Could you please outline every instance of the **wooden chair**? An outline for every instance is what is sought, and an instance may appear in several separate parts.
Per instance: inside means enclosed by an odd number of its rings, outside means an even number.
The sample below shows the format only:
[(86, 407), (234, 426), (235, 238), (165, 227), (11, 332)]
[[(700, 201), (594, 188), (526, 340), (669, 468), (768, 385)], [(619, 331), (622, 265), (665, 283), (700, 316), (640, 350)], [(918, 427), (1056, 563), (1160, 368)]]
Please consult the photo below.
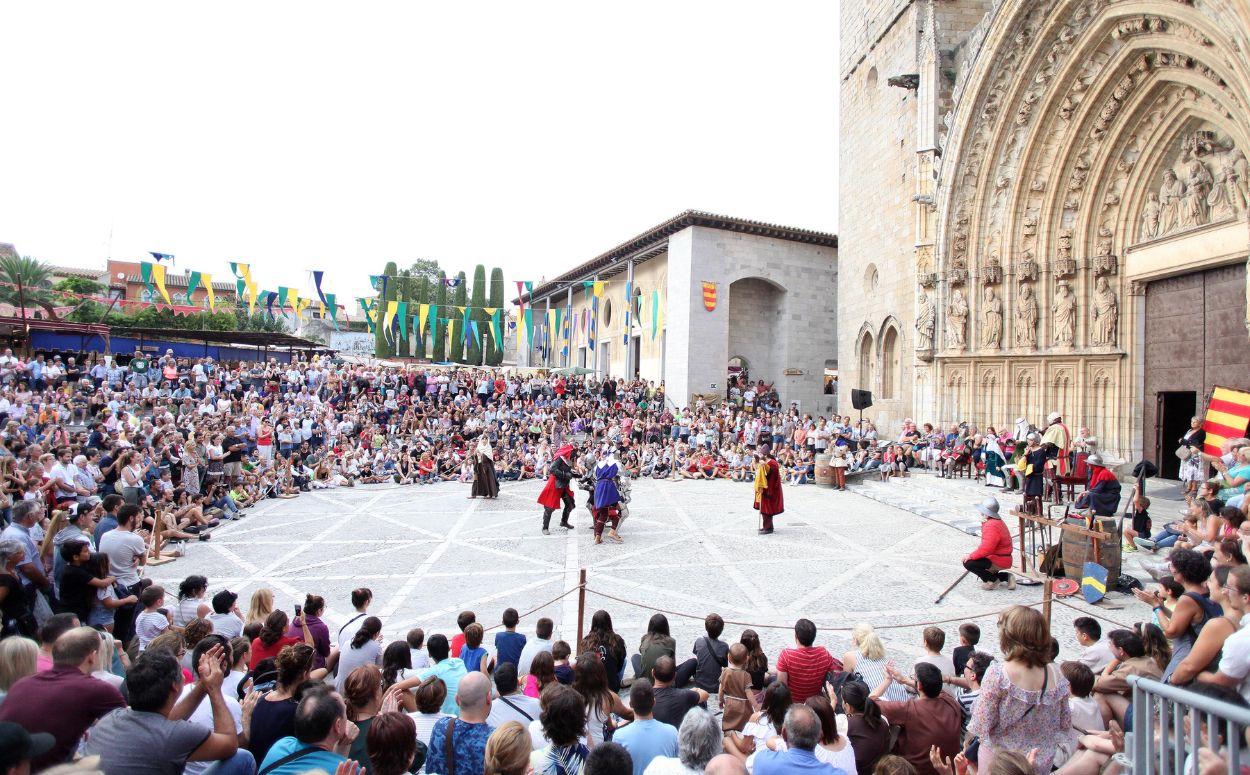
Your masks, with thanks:
[(1062, 505), (1064, 489), (1066, 487), (1069, 501), (1075, 501), (1077, 493), (1076, 487), (1080, 486), (1082, 491), (1088, 488), (1090, 473), (1087, 463), (1088, 453), (1077, 453), (1074, 457), (1074, 468), (1068, 475), (1061, 476), (1055, 473), (1051, 483), (1052, 499), (1055, 505)]

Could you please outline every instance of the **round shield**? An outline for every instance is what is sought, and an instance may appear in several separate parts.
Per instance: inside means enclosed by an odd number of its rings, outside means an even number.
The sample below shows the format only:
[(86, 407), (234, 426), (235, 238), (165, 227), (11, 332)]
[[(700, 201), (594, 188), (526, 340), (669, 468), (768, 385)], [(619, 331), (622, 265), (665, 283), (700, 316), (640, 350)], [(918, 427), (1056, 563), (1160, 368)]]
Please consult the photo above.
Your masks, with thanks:
[(1071, 596), (1080, 591), (1080, 586), (1076, 580), (1065, 578), (1063, 579), (1057, 579), (1052, 582), (1052, 590), (1055, 595), (1062, 596)]

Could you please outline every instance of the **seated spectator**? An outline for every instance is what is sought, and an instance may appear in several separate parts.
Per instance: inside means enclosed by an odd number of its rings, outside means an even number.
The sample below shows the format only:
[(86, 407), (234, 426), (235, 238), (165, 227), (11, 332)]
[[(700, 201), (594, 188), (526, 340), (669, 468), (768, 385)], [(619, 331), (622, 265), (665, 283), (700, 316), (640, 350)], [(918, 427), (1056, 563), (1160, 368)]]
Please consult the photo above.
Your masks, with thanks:
[(54, 662), (53, 653), (56, 641), (64, 634), (81, 626), (80, 622), (75, 614), (69, 613), (59, 613), (49, 617), (39, 629), (39, 637), (40, 643), (37, 661), (37, 671), (41, 672), (52, 669)]
[(676, 660), (675, 641), (670, 635), (668, 619), (665, 615), (657, 613), (649, 619), (647, 631), (640, 640), (639, 647), (639, 653), (633, 658), (635, 675), (642, 678), (653, 679), (652, 670), (656, 661), (663, 656), (668, 656)]
[(645, 775), (701, 775), (707, 765), (722, 749), (720, 724), (709, 712), (701, 708), (696, 708), (686, 714), (678, 731), (678, 754), (677, 758), (663, 757), (654, 758), (644, 771)]
[(733, 754), (747, 765), (748, 769), (753, 767), (753, 753), (766, 749), (768, 740), (772, 737), (780, 734), (785, 715), (792, 703), (789, 688), (783, 683), (773, 683), (765, 690), (761, 709), (753, 714), (741, 733), (730, 733), (724, 737), (724, 747), (727, 752)]
[[(493, 729), (487, 722), (491, 705), (490, 680), (483, 674), (473, 671), (460, 680), (455, 702), (459, 710), (459, 718), (448, 718), (440, 720), (435, 724), (431, 733), (425, 772), (450, 774), (454, 765), (454, 772), (460, 775), (482, 775), (485, 743)], [(453, 751), (454, 764), (448, 764), (445, 752), (449, 747)], [(448, 734), (451, 738), (451, 746), (447, 745)]]
[(7, 775), (25, 775), (32, 772), (32, 761), (48, 753), (56, 743), (55, 738), (49, 733), (28, 733), (21, 725), (11, 722), (0, 722), (0, 773)]
[(271, 612), (266, 618), (260, 633), (252, 642), (250, 668), (254, 669), (259, 662), (265, 659), (276, 657), (286, 646), (303, 643), (311, 647), (315, 645), (303, 615), (297, 619), (301, 626), (302, 639), (288, 636), (287, 632), (289, 619), (285, 611), (278, 609)]
[(521, 656), (526, 644), (526, 636), (515, 631), (519, 621), (519, 615), (515, 608), (509, 608), (504, 611), (501, 621), (504, 627), (504, 631), (496, 633), (494, 640), (498, 664), (511, 663), (520, 667)]
[(895, 750), (923, 775), (937, 775), (929, 759), (930, 749), (936, 746), (941, 756), (950, 757), (960, 751), (960, 730), (962, 726), (962, 711), (956, 700), (943, 690), (942, 674), (939, 669), (928, 663), (918, 663), (915, 668), (915, 684), (920, 693), (918, 698), (901, 702), (879, 701), (877, 705), (890, 724), (901, 728)]
[[(240, 750), (238, 740), (239, 727), (221, 692), (221, 685), (230, 661), (219, 640), (199, 651), (198, 680), (185, 691), (181, 666), (168, 652), (153, 650), (142, 654), (127, 674), (125, 686), (130, 707), (106, 714), (92, 729), (83, 748), (84, 755), (100, 755), (100, 767), (107, 772), (148, 773), (154, 774), (184, 769), (189, 762), (217, 762), (206, 771), (218, 775), (244, 775), (255, 770), (255, 761), (246, 749)], [(191, 719), (205, 698), (210, 705), (212, 726), (206, 726)]]
[[(520, 691), (516, 666), (514, 662), (503, 662), (496, 668), (493, 678), (498, 696), (492, 706), (488, 724), (499, 729), (506, 721), (517, 721), (524, 726), (538, 718), (541, 710), (539, 699), (535, 696), (528, 696)], [(549, 683), (554, 683), (554, 674), (552, 672)], [(545, 654), (549, 662), (551, 655)]]
[(368, 775), (399, 775), (416, 770), (418, 746), (414, 722), (405, 714), (393, 711), (379, 713), (368, 728), (366, 739), (366, 745), (372, 765), (366, 771)]
[(664, 655), (656, 661), (653, 669), (654, 681), (654, 696), (655, 700), (654, 717), (658, 720), (674, 727), (679, 728), (687, 712), (694, 707), (706, 703), (709, 694), (701, 689), (691, 689), (677, 688), (672, 685), (677, 671), (673, 658)]
[(558, 682), (555, 671), (555, 662), (551, 652), (539, 652), (532, 660), (530, 666), (530, 673), (525, 678), (524, 693), (527, 697), (537, 699), (541, 696), (541, 692), (549, 685)]
[(298, 705), (295, 715), (295, 735), (281, 738), (273, 744), (259, 768), (268, 775), (299, 775), (320, 769), (333, 774), (341, 763), (348, 761), (346, 755), (356, 734), (356, 727), (347, 719), (346, 706), (341, 696), (329, 686), (321, 685), (305, 692)]
[(514, 721), (508, 721), (496, 729), (487, 740), (485, 751), (485, 772), (491, 775), (528, 775), (531, 771), (531, 759), (533, 752), (530, 735), (521, 723)]
[(295, 735), (295, 718), (300, 698), (299, 689), (309, 679), (313, 657), (312, 647), (302, 643), (286, 647), (277, 655), (272, 672), (266, 673), (260, 670), (253, 671), (253, 684), (260, 686), (273, 681), (273, 689), (267, 692), (255, 703), (248, 732), (248, 748), (256, 761), (264, 761), (270, 749), (279, 739)]
[(572, 688), (557, 684), (545, 691), (542, 701), (543, 705), (540, 717), (542, 733), (548, 744), (532, 752), (531, 761), (532, 771), (537, 775), (576, 775), (581, 772), (590, 750), (582, 738), (587, 729), (586, 706), (580, 694)]
[(814, 623), (807, 619), (798, 619), (794, 628), (796, 647), (782, 650), (777, 662), (777, 681), (788, 686), (794, 702), (798, 704), (821, 692), (827, 673), (842, 669), (842, 664), (831, 656), (825, 647), (814, 645), (817, 629)]
[(651, 682), (643, 677), (635, 680), (630, 689), (630, 706), (634, 714), (634, 721), (619, 728), (613, 738), (613, 742), (620, 744), (629, 752), (633, 766), (633, 775), (641, 775), (652, 760), (658, 757), (674, 757), (678, 755), (677, 731), (675, 727), (653, 718), (655, 696)]
[(341, 651), (338, 663), (338, 672), (335, 679), (336, 689), (341, 692), (347, 677), (357, 668), (364, 665), (370, 665), (381, 668), (382, 662), (381, 632), (382, 624), (377, 617), (369, 616), (364, 619), (360, 627), (349, 642), (347, 648)]
[(857, 672), (870, 689), (874, 699), (883, 698), (888, 700), (901, 701), (909, 698), (906, 687), (890, 678), (887, 668), (890, 663), (883, 642), (868, 623), (859, 623), (854, 626), (851, 633), (851, 641), (854, 648), (844, 654), (842, 669), (847, 672)]
[[(756, 754), (753, 774), (758, 775), (793, 775), (797, 773), (812, 773), (816, 775), (847, 775), (845, 770), (837, 769), (831, 764), (818, 758), (816, 752), (821, 740), (822, 723), (816, 712), (806, 705), (795, 705), (787, 712), (782, 732), (782, 739), (785, 744), (780, 750), (764, 750)], [(853, 765), (853, 754), (850, 761)]]
[(1073, 621), (1077, 643), (1085, 648), (1077, 659), (1097, 675), (1114, 659), (1110, 643), (1102, 637), (1101, 626), (1093, 617), (1079, 617)]
[(415, 677), (401, 681), (395, 685), (402, 691), (410, 691), (416, 688), (432, 677), (438, 678), (444, 686), (446, 692), (442, 706), (442, 713), (455, 717), (458, 711), (455, 698), (460, 682), (467, 674), (462, 659), (449, 657), (449, 646), (446, 636), (437, 633), (427, 640), (427, 648), (430, 658), (434, 663), (432, 667), (419, 671)]
[[(10, 689), (0, 709), (0, 721), (15, 722), (31, 733), (49, 732), (57, 742), (49, 751), (34, 759), (34, 769), (39, 770), (64, 761), (72, 754), (86, 729), (108, 712), (126, 706), (117, 688), (90, 676), (98, 669), (100, 637), (94, 629), (79, 627), (61, 635), (53, 645), (53, 668), (17, 681)], [(50, 707), (58, 709), (56, 713), (47, 712)]]
[(40, 652), (39, 645), (31, 639), (18, 636), (11, 636), (0, 640), (0, 704), (14, 684), (21, 679), (33, 675), (37, 672), (37, 660)]
[(207, 616), (208, 620), (213, 623), (214, 633), (229, 639), (242, 636), (244, 623), (237, 607), (238, 595), (228, 590), (222, 590), (214, 595), (212, 599), (213, 612)]
[(1239, 629), (1242, 613), (1231, 605), (1226, 593), (1235, 593), (1235, 589), (1229, 580), (1232, 567), (1225, 565), (1215, 567), (1208, 581), (1209, 599), (1222, 608), (1222, 615), (1207, 621), (1202, 627), (1189, 653), (1173, 670), (1169, 683), (1181, 686), (1187, 685), (1201, 673), (1218, 669), (1226, 640)]
[(724, 621), (719, 614), (709, 614), (704, 621), (706, 636), (695, 641), (693, 648), (694, 653), (692, 683), (698, 688), (710, 693), (719, 690), (721, 670), (728, 666), (728, 653), (729, 647), (720, 637), (724, 629)]
[[(624, 704), (619, 695), (609, 688), (604, 664), (594, 652), (587, 652), (578, 656), (575, 667), (575, 675), (573, 687), (581, 696), (585, 705), (586, 722), (588, 731), (588, 743), (592, 746), (602, 743), (610, 734), (614, 724), (613, 717), (618, 716), (625, 719), (633, 718), (632, 711)], [(706, 693), (701, 696), (706, 700)]]
[(890, 745), (890, 734), (888, 721), (883, 718), (879, 706), (871, 697), (868, 685), (858, 681), (848, 681), (842, 686), (841, 698), (847, 719), (847, 737), (855, 753), (857, 773), (872, 773), (879, 760), (888, 753)]
[(528, 675), (531, 671), (530, 667), (532, 661), (537, 654), (542, 651), (550, 652), (553, 644), (551, 640), (554, 628), (554, 623), (550, 618), (542, 617), (537, 622), (535, 626), (535, 639), (526, 640), (520, 654), (517, 664), (518, 675)]
[(1142, 638), (1135, 632), (1128, 630), (1113, 630), (1108, 636), (1112, 646), (1114, 659), (1095, 680), (1093, 691), (1104, 721), (1108, 726), (1113, 719), (1123, 726), (1125, 714), (1130, 704), (1131, 688), (1127, 679), (1133, 674), (1158, 680), (1163, 673), (1157, 661), (1146, 653)]
[(979, 627), (972, 623), (964, 623), (959, 626), (960, 645), (955, 647), (952, 652), (952, 660), (955, 675), (963, 675), (966, 662), (968, 658), (975, 650), (979, 642), (981, 634)]
[(442, 709), (446, 696), (446, 687), (441, 679), (431, 676), (420, 683), (413, 692), (417, 711), (409, 714), (416, 726), (418, 740), (428, 741), (434, 726), (439, 720), (450, 717)]
[(583, 769), (583, 775), (632, 775), (633, 769), (631, 756), (622, 746), (614, 742), (607, 742), (594, 748), (588, 756)]

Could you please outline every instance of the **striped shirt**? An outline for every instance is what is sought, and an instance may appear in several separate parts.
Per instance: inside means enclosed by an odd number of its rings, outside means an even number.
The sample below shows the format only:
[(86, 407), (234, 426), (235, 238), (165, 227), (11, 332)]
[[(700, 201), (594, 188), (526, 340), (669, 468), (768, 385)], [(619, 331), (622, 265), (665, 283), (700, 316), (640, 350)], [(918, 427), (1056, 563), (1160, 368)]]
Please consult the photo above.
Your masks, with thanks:
[(781, 652), (776, 666), (778, 671), (786, 673), (788, 686), (795, 704), (801, 704), (808, 698), (821, 693), (826, 674), (833, 670), (841, 670), (842, 666), (840, 662), (834, 659), (824, 647), (813, 646), (785, 649)]

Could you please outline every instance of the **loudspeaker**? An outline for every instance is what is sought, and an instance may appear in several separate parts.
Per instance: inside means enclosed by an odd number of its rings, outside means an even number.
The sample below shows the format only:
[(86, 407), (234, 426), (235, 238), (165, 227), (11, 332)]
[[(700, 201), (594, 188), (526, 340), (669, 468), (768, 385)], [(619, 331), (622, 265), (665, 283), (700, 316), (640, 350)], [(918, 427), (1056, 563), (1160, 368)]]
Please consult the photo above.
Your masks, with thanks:
[(851, 390), (851, 399), (853, 408), (857, 410), (861, 410), (869, 408), (873, 405), (872, 395), (871, 391), (858, 389)]

